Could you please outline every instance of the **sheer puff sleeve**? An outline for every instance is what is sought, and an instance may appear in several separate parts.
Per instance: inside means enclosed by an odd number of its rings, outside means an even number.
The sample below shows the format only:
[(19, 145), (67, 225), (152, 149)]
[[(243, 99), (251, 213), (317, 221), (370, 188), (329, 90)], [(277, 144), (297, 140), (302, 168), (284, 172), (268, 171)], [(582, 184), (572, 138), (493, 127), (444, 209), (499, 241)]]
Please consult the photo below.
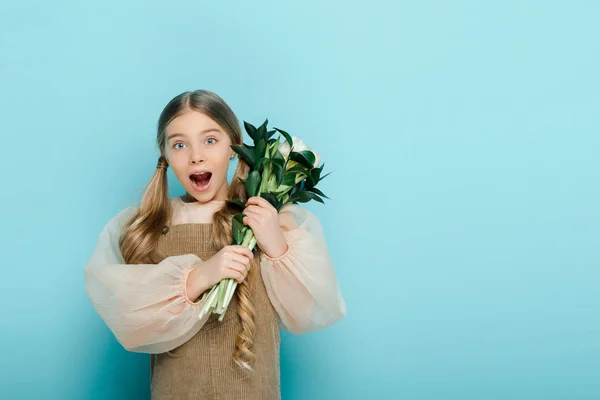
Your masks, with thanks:
[(125, 264), (118, 245), (121, 228), (126, 220), (136, 211), (135, 205), (121, 211), (106, 224), (100, 235), (91, 257), (84, 268), (85, 286), (89, 298), (95, 309), (119, 341), (128, 351), (144, 353), (161, 353), (172, 350), (186, 342), (199, 331), (206, 322), (208, 315), (199, 320), (200, 309), (199, 305), (208, 292), (207, 290), (195, 303), (189, 299), (186, 292), (186, 281), (189, 274), (202, 260), (194, 254), (188, 254), (168, 257), (157, 264)]
[(340, 320), (345, 316), (346, 306), (336, 279), (334, 270), (320, 222), (314, 214), (299, 205), (290, 203), (283, 206), (279, 213), (279, 224), (288, 245), (287, 252), (276, 258), (272, 258), (263, 253), (261, 259), (261, 274), (269, 297), (283, 324), (282, 328), (296, 334), (304, 333), (324, 328)]

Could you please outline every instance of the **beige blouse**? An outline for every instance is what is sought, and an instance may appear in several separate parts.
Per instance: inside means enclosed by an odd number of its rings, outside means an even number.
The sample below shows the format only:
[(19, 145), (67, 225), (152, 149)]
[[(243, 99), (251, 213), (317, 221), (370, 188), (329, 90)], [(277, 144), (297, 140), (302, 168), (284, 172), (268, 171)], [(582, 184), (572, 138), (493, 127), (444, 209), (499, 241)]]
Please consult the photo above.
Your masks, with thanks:
[[(121, 344), (129, 351), (156, 354), (173, 350), (189, 340), (202, 328), (210, 316), (199, 319), (200, 309), (199, 305), (208, 291), (194, 303), (188, 297), (185, 290), (186, 280), (194, 265), (204, 261), (194, 254), (187, 254), (167, 257), (157, 264), (125, 264), (118, 245), (119, 235), (124, 222), (136, 211), (137, 206), (131, 206), (120, 211), (104, 226), (92, 255), (84, 268), (85, 288), (94, 307)], [(289, 248), (285, 254), (273, 259), (261, 253), (261, 275), (269, 298), (278, 315), (280, 328), (298, 334), (325, 328), (345, 317), (346, 306), (337, 281), (320, 222), (314, 214), (297, 204), (286, 204), (279, 212), (280, 226)], [(205, 205), (183, 202), (179, 196), (171, 199), (173, 210), (172, 225), (191, 223), (206, 223), (210, 218)]]

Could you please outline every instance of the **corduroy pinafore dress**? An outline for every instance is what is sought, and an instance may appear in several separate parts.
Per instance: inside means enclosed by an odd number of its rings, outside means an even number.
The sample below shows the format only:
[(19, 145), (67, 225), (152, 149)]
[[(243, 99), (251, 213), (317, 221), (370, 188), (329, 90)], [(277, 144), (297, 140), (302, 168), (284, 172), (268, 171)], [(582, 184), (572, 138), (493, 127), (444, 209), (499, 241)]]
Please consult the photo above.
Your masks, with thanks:
[[(253, 302), (255, 309), (255, 330), (253, 351), (256, 357), (255, 372), (243, 370), (233, 362), (233, 357), (236, 347), (236, 338), (241, 329), (241, 320), (238, 314), (238, 306), (237, 293), (233, 296), (223, 321), (218, 322), (218, 315), (212, 314), (199, 332), (187, 342), (169, 352), (151, 355), (151, 399), (156, 400), (194, 399), (201, 400), (265, 400), (280, 399), (280, 336), (276, 312), (268, 297), (260, 271), (257, 270), (253, 295)], [(210, 247), (209, 238), (212, 228), (212, 223), (185, 223), (167, 227), (166, 232), (161, 235), (153, 256), (153, 262), (157, 263), (170, 256), (194, 253), (206, 261), (220, 250)]]

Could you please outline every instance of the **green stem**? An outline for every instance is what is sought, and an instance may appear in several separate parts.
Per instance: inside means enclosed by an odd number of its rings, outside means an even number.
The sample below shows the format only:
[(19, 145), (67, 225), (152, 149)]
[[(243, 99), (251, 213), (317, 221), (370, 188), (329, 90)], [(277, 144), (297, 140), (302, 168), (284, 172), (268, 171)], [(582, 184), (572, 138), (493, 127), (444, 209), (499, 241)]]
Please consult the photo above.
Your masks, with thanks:
[(218, 292), (218, 285), (215, 285), (211, 290), (207, 296), (206, 298), (206, 302), (203, 306), (199, 317), (201, 320), (203, 316), (208, 313), (213, 303), (213, 301), (215, 297)]
[[(229, 285), (228, 290), (226, 293), (224, 305), (222, 308), (226, 311), (231, 300), (234, 294), (238, 284), (236, 280), (232, 279)], [(257, 239), (250, 228), (246, 233), (242, 244), (252, 250), (256, 244)]]
[[(201, 317), (212, 308), (217, 314), (220, 314), (219, 321), (222, 321), (227, 310), (229, 304), (234, 294), (238, 284), (236, 280), (231, 278), (223, 279), (223, 280), (213, 288), (207, 297), (207, 301), (202, 310)], [(247, 247), (252, 251), (256, 244), (257, 240), (251, 228), (248, 227), (243, 237), (241, 245)], [(271, 173), (271, 167), (270, 165), (263, 169), (263, 175), (257, 196), (258, 196), (268, 188), (269, 181), (269, 177)]]
[(225, 285), (220, 282), (219, 285), (219, 293), (217, 299), (216, 309), (219, 310), (220, 310), (224, 303), (227, 286), (225, 283)]
[(271, 167), (270, 162), (263, 170), (260, 188), (259, 187), (259, 192), (256, 196), (260, 196), (260, 193), (262, 193), (266, 191), (268, 187), (269, 182), (269, 178), (271, 174)]
[(242, 241), (241, 245), (247, 247), (253, 234), (252, 230), (248, 227), (248, 228), (245, 233), (243, 238)]
[(231, 279), (229, 283), (228, 281), (228, 286), (225, 299), (223, 310), (223, 315), (226, 311), (237, 286), (237, 282), (235, 279)]

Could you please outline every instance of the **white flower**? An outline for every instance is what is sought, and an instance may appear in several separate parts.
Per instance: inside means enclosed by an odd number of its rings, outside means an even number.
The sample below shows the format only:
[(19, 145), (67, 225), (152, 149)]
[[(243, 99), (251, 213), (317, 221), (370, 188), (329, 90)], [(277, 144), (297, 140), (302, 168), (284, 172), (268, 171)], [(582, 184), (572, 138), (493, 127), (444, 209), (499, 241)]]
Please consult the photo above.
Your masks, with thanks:
[[(299, 137), (292, 136), (292, 140), (293, 144), (292, 147), (294, 152), (301, 152), (307, 150), (311, 151), (315, 156), (315, 163), (312, 167), (319, 167), (321, 160), (320, 156), (317, 152), (312, 151), (310, 147), (306, 146), (302, 139), (298, 138)], [(286, 139), (279, 145), (278, 150), (287, 161), (290, 153), (290, 146)], [(296, 164), (294, 161), (289, 164), (290, 167)]]
[[(293, 143), (292, 147), (295, 152), (300, 152), (304, 150), (309, 150), (309, 147), (304, 144), (303, 140), (297, 137), (292, 136), (292, 141)], [(287, 161), (290, 153), (290, 146), (286, 139), (279, 145), (278, 150)]]
[(320, 166), (321, 162), (321, 158), (319, 153), (313, 152), (315, 155), (316, 160), (315, 161), (314, 167), (317, 168)]

